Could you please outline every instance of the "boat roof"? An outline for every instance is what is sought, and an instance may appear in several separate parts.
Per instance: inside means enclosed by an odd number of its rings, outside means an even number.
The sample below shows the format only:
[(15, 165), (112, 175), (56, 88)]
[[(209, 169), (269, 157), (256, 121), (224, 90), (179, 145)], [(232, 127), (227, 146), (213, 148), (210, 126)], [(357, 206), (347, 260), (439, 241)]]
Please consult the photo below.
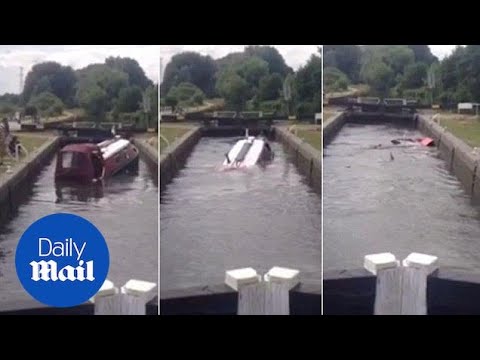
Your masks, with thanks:
[(88, 143), (78, 143), (74, 144), (71, 144), (67, 145), (61, 149), (61, 152), (72, 152), (89, 153), (100, 150), (99, 149), (99, 148), (96, 144)]
[(101, 148), (102, 154), (105, 159), (107, 159), (121, 150), (129, 146), (131, 142), (125, 139), (120, 139), (106, 146)]

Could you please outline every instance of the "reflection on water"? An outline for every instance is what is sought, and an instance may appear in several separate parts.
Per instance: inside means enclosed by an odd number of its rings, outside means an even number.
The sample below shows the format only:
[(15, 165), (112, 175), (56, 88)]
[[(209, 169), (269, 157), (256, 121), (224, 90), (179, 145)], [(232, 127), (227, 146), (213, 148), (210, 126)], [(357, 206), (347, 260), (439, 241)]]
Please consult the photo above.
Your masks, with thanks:
[(77, 214), (91, 221), (103, 234), (108, 244), (110, 255), (110, 268), (108, 278), (120, 286), (130, 279), (137, 279), (158, 282), (158, 191), (155, 177), (143, 162), (139, 162), (138, 172), (119, 174), (100, 183), (85, 185), (61, 183), (55, 183), (54, 176), (56, 158), (54, 158), (42, 171), (32, 186), (28, 200), (19, 209), (17, 215), (0, 229), (0, 304), (7, 302), (11, 303), (29, 296), (23, 289), (16, 276), (14, 258), (17, 241), (29, 225), (41, 217), (54, 213), (63, 212)]
[[(403, 259), (411, 252), (420, 252), (439, 256), (440, 264), (480, 271), (480, 216), (477, 208), (473, 207), (457, 179), (448, 171), (443, 160), (438, 157), (437, 149), (418, 146), (396, 147), (390, 141), (399, 137), (414, 138), (422, 135), (416, 130), (377, 125), (359, 125), (347, 124), (324, 152), (324, 257), (325, 269), (361, 268), (364, 255), (388, 251)], [(388, 144), (388, 148), (373, 149), (371, 145)]]
[(236, 139), (228, 138), (202, 138), (189, 158), (185, 167), (161, 195), (160, 216), (160, 263), (161, 289), (167, 289), (223, 283), (225, 270), (241, 267), (253, 267), (260, 272), (266, 272), (273, 266), (285, 266), (299, 269), (304, 280), (319, 280), (321, 255), (321, 201), (319, 195), (309, 188), (279, 143), (272, 144), (275, 155), (275, 160), (264, 168), (257, 167), (249, 170), (219, 171), (219, 165), (224, 161), (224, 153), (232, 146)]

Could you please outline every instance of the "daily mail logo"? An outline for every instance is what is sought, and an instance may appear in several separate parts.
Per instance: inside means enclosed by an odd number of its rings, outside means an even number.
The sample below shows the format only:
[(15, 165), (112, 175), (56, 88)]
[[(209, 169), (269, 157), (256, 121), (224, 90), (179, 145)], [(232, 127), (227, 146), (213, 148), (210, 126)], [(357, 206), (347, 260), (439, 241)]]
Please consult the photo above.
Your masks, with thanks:
[(31, 280), (36, 281), (93, 281), (95, 280), (94, 273), (94, 260), (85, 261), (80, 259), (86, 247), (86, 242), (79, 246), (72, 238), (65, 240), (65, 243), (61, 242), (53, 242), (48, 238), (42, 237), (38, 239), (38, 256), (41, 257), (53, 256), (58, 257), (69, 257), (76, 260), (79, 264), (76, 267), (69, 265), (63, 267), (59, 269), (57, 261), (51, 260), (31, 261), (32, 273)]
[(49, 215), (38, 220), (29, 227), (22, 236), (17, 246), (15, 261), (18, 277), (24, 288), (33, 298), (47, 305), (58, 307), (67, 307), (79, 305), (87, 301), (95, 295), (107, 278), (109, 266), (109, 252), (105, 239), (98, 229), (87, 220), (77, 215), (60, 213)]

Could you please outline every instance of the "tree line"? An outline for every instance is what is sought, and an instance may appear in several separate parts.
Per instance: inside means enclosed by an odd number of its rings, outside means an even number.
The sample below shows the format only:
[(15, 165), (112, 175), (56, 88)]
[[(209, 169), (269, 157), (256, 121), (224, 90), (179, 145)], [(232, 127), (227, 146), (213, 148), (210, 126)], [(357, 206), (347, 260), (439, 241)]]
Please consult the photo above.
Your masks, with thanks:
[(231, 53), (222, 58), (215, 60), (209, 56), (204, 56), (195, 52), (185, 52), (174, 55), (166, 67), (162, 83), (160, 88), (162, 105), (174, 107), (179, 106), (190, 106), (202, 104), (207, 98), (224, 98), (226, 110), (245, 111), (250, 111), (280, 112), (300, 115), (311, 114), (321, 111), (321, 76), (322, 72), (321, 59), (321, 48), (316, 54), (312, 54), (307, 63), (295, 72), (287, 64), (276, 48), (269, 46), (247, 46), (244, 51)]
[(455, 107), (458, 102), (480, 102), (480, 45), (457, 46), (450, 55), (440, 60), (432, 54), (428, 45), (371, 45), (367, 46), (347, 45), (324, 45), (324, 80), (325, 90), (329, 92), (346, 90), (349, 85), (363, 83), (369, 85), (369, 95), (411, 98), (415, 99), (421, 104), (429, 105), (435, 103), (447, 108)]
[(7, 114), (22, 109), (26, 115), (56, 116), (62, 114), (64, 109), (73, 108), (82, 108), (90, 119), (101, 120), (108, 116), (112, 120), (118, 120), (121, 114), (139, 112), (143, 110), (142, 103), (144, 95), (150, 99), (150, 113), (158, 117), (158, 89), (148, 77), (135, 59), (116, 57), (108, 57), (104, 63), (87, 65), (87, 67), (75, 71), (69, 66), (64, 66), (55, 62), (45, 62), (34, 65), (25, 78), (24, 87), (21, 94), (5, 94), (0, 97), (0, 113)]

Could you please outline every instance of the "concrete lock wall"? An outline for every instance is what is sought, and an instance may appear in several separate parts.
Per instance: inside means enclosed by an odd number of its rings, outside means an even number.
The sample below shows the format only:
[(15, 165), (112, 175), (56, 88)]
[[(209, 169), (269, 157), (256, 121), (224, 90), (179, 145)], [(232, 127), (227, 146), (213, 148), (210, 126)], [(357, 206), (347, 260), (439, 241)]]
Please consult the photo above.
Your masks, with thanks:
[(155, 183), (158, 184), (158, 152), (159, 150), (153, 147), (144, 140), (137, 139), (133, 138), (132, 141), (134, 145), (138, 148), (140, 156), (145, 162), (153, 175), (154, 175)]
[(12, 170), (12, 174), (3, 174), (0, 183), (0, 223), (4, 223), (13, 216), (21, 203), (25, 200), (28, 195), (26, 189), (31, 182), (32, 177), (35, 176), (50, 159), (59, 147), (60, 137), (56, 137), (46, 141), (44, 144), (34, 151), (28, 154), (26, 158), (21, 160)]
[(193, 148), (198, 142), (202, 135), (200, 127), (196, 127), (186, 133), (170, 145), (160, 157), (160, 190), (163, 191), (168, 183), (171, 181), (184, 164)]
[(347, 116), (345, 112), (341, 112), (336, 115), (327, 122), (323, 127), (323, 146), (327, 146), (333, 139), (335, 137), (346, 122), (347, 120)]
[(275, 127), (275, 138), (286, 147), (288, 152), (294, 154), (294, 161), (301, 174), (307, 177), (309, 183), (315, 191), (321, 192), (322, 184), (321, 153), (312, 146), (297, 137), (293, 134), (289, 132), (287, 128), (279, 127)]
[(418, 116), (418, 129), (428, 136), (433, 138), (437, 145), (440, 156), (446, 163), (447, 167), (458, 179), (462, 184), (467, 194), (471, 195), (474, 201), (480, 201), (480, 182), (477, 177), (478, 165), (480, 157), (474, 153), (472, 148), (463, 141), (452, 134), (443, 128), (438, 124), (432, 120), (422, 116)]

